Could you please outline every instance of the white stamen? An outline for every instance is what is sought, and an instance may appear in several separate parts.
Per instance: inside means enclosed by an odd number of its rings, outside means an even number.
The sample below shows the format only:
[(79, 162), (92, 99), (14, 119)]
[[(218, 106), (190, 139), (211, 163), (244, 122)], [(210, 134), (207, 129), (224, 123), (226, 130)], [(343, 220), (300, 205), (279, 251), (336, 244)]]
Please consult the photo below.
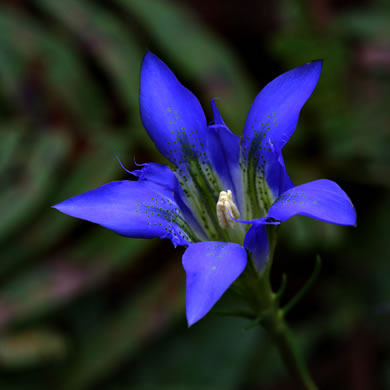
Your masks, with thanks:
[(233, 228), (235, 225), (235, 221), (231, 217), (231, 216), (236, 219), (240, 218), (240, 214), (232, 198), (232, 193), (230, 189), (226, 192), (221, 190), (219, 197), (216, 207), (216, 211), (219, 224), (223, 228)]

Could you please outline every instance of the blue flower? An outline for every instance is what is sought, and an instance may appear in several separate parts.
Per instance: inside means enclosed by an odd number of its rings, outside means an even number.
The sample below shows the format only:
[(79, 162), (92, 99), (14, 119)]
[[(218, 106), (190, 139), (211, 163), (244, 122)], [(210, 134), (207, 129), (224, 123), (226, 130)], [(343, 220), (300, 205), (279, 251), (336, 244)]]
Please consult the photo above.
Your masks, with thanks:
[(175, 246), (179, 245), (187, 247), (182, 258), (187, 277), (186, 310), (188, 324), (192, 325), (208, 312), (246, 267), (248, 253), (261, 273), (270, 254), (266, 230), (267, 223), (280, 223), (295, 215), (303, 215), (338, 225), (355, 225), (356, 216), (352, 203), (338, 185), (328, 180), (318, 180), (295, 187), (287, 175), (281, 151), (296, 127), (300, 111), (317, 84), (322, 66), (321, 60), (308, 63), (280, 76), (267, 85), (257, 96), (248, 114), (241, 140), (228, 129), (212, 100), (213, 122), (208, 126), (201, 106), (196, 97), (180, 83), (170, 69), (150, 51), (144, 58), (141, 71), (140, 100), (140, 113), (145, 129), (161, 153), (170, 161), (173, 168), (155, 163), (144, 164), (142, 168), (131, 173), (138, 177), (137, 181), (115, 181), (53, 206), (63, 213), (99, 224), (123, 236), (143, 238), (157, 237), (170, 239)]

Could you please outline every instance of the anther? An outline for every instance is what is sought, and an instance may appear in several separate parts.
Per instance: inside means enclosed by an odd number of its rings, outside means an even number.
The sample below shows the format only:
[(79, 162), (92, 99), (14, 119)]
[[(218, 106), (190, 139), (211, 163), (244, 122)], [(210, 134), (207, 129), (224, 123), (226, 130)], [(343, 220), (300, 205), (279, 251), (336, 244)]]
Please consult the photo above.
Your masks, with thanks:
[(232, 193), (230, 189), (226, 192), (221, 190), (219, 197), (216, 207), (216, 211), (219, 224), (223, 228), (233, 228), (235, 225), (235, 221), (231, 217), (237, 219), (241, 216), (232, 198)]

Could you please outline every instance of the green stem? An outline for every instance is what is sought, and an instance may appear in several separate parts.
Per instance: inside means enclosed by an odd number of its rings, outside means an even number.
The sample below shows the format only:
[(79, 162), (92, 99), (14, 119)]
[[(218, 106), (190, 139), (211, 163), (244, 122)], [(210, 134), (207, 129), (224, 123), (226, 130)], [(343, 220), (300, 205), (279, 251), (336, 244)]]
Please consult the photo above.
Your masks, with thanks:
[(310, 374), (302, 357), (295, 345), (292, 334), (284, 318), (284, 312), (279, 307), (277, 294), (273, 293), (268, 278), (260, 281), (258, 291), (258, 300), (260, 313), (267, 313), (266, 317), (261, 323), (263, 327), (267, 330), (278, 349), (281, 357), (290, 374), (302, 390), (317, 390), (317, 387), (311, 378)]
[(281, 314), (278, 319), (273, 324), (273, 326), (265, 326), (265, 327), (271, 336), (275, 344), (278, 348), (280, 355), (284, 363), (297, 384), (304, 390), (319, 390), (312, 379), (304, 361), (296, 348), (291, 331), (289, 329)]
[(244, 290), (246, 290), (250, 305), (255, 313), (257, 318), (262, 320), (258, 322), (267, 330), (278, 349), (281, 357), (290, 373), (302, 390), (319, 390), (312, 379), (304, 361), (297, 349), (291, 332), (284, 318), (285, 311), (279, 307), (279, 294), (273, 292), (270, 281), (270, 268), (276, 242), (276, 236), (275, 232), (268, 232), (268, 236), (270, 240), (270, 258), (267, 267), (260, 276), (257, 271), (251, 258), (247, 268), (244, 272), (242, 280)]

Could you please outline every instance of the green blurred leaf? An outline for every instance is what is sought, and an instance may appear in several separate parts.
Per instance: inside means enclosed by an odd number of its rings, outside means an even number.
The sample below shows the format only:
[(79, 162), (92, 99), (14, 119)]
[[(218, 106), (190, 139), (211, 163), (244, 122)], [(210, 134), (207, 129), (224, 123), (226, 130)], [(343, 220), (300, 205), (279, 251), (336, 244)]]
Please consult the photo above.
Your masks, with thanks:
[(102, 121), (107, 115), (102, 97), (79, 58), (78, 53), (64, 37), (47, 28), (51, 27), (40, 25), (26, 15), (3, 7), (0, 11), (0, 46), (8, 53), (1, 56), (4, 64), (0, 69), (0, 77), (5, 80), (9, 95), (15, 99), (22, 89), (23, 72), (27, 71), (35, 63), (42, 62), (42, 69), (50, 87), (47, 93), (61, 99), (62, 109), (69, 108), (81, 123), (91, 123), (91, 121)]
[(144, 288), (128, 298), (114, 315), (104, 320), (93, 329), (88, 331), (88, 337), (81, 339), (80, 354), (66, 370), (73, 373), (67, 378), (64, 385), (64, 389), (84, 389), (110, 374), (120, 362), (127, 358), (135, 357), (137, 353), (160, 334), (170, 328), (180, 315), (181, 319), (184, 312), (184, 292), (181, 284), (177, 284), (178, 278), (183, 275), (179, 265), (167, 268), (157, 279), (153, 279), (146, 284)]
[(31, 329), (22, 331), (3, 334), (0, 338), (0, 366), (11, 369), (22, 368), (28, 366), (33, 366), (41, 363), (47, 361), (59, 360), (64, 358), (67, 352), (67, 342), (62, 335), (51, 330), (45, 329)]

